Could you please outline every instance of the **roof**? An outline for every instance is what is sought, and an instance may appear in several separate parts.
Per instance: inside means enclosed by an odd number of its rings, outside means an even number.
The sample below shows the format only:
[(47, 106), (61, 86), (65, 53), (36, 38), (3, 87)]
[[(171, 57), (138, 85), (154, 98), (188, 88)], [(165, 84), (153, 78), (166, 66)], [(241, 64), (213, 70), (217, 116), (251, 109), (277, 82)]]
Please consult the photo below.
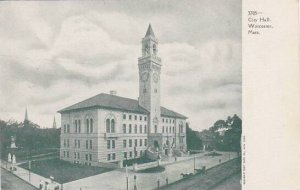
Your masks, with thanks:
[[(65, 113), (77, 110), (85, 109), (90, 108), (96, 108), (111, 109), (125, 111), (144, 114), (149, 114), (149, 113), (146, 109), (139, 105), (139, 102), (136, 100), (118, 96), (109, 94), (102, 93), (95, 96), (70, 106), (58, 111), (60, 113)], [(186, 119), (187, 117), (183, 115), (163, 107), (161, 107), (161, 115), (166, 117), (181, 118)]]
[(155, 37), (154, 33), (152, 29), (151, 24), (149, 24), (145, 37), (150, 36), (151, 36)]

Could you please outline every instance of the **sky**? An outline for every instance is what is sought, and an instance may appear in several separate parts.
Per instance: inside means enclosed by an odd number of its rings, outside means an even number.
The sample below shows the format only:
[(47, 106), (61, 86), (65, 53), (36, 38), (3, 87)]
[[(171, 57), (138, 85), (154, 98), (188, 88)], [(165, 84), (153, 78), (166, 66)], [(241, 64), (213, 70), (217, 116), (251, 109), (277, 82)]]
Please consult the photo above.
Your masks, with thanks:
[(241, 0), (194, 0), (184, 1), (178, 0), (152, 1), (124, 0), (107, 1), (54, 1), (0, 2), (0, 40), (1, 44), (0, 53), (0, 119), (23, 121), (27, 106), (29, 119), (43, 127), (52, 127), (54, 115), (60, 127), (60, 115), (57, 111), (67, 106), (71, 105), (100, 93), (107, 93), (111, 90), (116, 90), (119, 96), (138, 99), (138, 59), (141, 55), (141, 40), (144, 36), (150, 22), (158, 42), (158, 56), (162, 59), (161, 82), (161, 105), (187, 116), (191, 127), (195, 130), (202, 130), (210, 127), (218, 120), (234, 114), (241, 116), (242, 78), (241, 65)]

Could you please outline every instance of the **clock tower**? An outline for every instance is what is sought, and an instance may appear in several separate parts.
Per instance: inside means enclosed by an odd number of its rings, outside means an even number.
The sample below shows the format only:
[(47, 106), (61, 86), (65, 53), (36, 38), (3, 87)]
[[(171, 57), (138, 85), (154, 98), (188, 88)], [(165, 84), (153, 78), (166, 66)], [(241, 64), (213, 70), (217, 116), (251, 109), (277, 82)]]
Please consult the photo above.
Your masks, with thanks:
[(149, 129), (148, 133), (158, 133), (159, 127), (158, 129), (161, 114), (160, 107), (160, 78), (161, 64), (161, 60), (158, 56), (158, 43), (151, 26), (150, 23), (145, 36), (142, 40), (142, 56), (138, 58), (139, 78), (139, 105), (143, 107), (150, 112), (149, 119)]

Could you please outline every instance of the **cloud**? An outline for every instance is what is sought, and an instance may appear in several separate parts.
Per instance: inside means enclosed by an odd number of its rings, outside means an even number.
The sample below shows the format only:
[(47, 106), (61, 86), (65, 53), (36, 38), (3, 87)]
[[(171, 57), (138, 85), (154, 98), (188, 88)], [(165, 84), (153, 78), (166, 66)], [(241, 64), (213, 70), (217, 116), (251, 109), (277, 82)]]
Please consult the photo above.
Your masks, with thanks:
[(235, 113), (241, 115), (241, 2), (237, 0), (193, 0), (189, 1), (167, 0), (162, 2), (133, 0), (130, 4), (126, 1), (122, 2), (109, 2), (105, 1), (95, 2), (4, 2), (0, 8), (1, 13), (0, 18), (2, 25), (0, 29), (0, 40), (3, 47), (0, 51), (0, 83), (1, 87), (0, 96), (0, 113), (4, 120), (11, 118), (23, 120), (25, 107), (29, 108), (30, 118), (45, 127), (52, 125), (53, 115), (57, 115), (59, 124), (59, 115), (56, 111), (70, 105), (102, 92), (117, 90), (119, 95), (136, 99), (138, 95), (138, 74), (137, 59), (141, 54), (140, 42), (146, 31), (148, 24), (152, 24), (155, 34), (159, 41), (159, 55), (162, 59), (161, 88), (161, 101), (162, 105), (188, 116), (192, 127), (196, 129), (207, 128), (217, 120), (224, 118)]

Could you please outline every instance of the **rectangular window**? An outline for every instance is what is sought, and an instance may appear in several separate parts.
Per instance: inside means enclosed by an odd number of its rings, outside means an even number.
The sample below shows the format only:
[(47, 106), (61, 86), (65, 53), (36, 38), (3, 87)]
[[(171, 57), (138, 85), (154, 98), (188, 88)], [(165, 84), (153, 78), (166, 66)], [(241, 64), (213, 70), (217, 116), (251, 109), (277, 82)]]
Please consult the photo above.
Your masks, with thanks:
[(77, 153), (77, 158), (80, 159), (80, 153)]
[(77, 154), (74, 152), (74, 159), (76, 159)]
[(89, 119), (86, 119), (86, 130), (88, 134), (89, 132)]
[(112, 140), (112, 147), (114, 150), (115, 146), (115, 140)]
[(144, 128), (144, 133), (147, 133), (147, 125), (145, 125)]
[(66, 147), (66, 140), (64, 138), (64, 147)]
[(78, 133), (82, 132), (81, 131), (81, 120), (78, 120)]
[(66, 133), (66, 125), (64, 125), (64, 133)]
[(134, 130), (135, 133), (137, 133), (137, 125), (135, 125)]
[(162, 133), (164, 133), (164, 125), (162, 128)]
[(141, 149), (140, 153), (140, 157), (144, 156), (143, 155), (143, 151)]
[(142, 121), (142, 116), (138, 117), (140, 118), (140, 121)]
[(123, 141), (123, 148), (126, 148), (126, 142), (128, 141), (124, 140)]
[(111, 160), (111, 155), (109, 154), (108, 153), (107, 158), (108, 161)]
[(78, 145), (78, 148), (80, 148), (80, 140), (78, 140), (78, 144), (77, 142)]
[(142, 125), (140, 125), (139, 129), (139, 133), (142, 133)]
[(89, 160), (92, 161), (92, 154), (89, 154)]
[(157, 125), (155, 125), (155, 133), (157, 133)]
[(123, 114), (123, 119), (126, 119), (126, 114)]
[(162, 120), (163, 124), (164, 122), (164, 117)]
[(143, 142), (142, 144), (142, 139), (140, 139), (140, 146), (142, 146)]
[(136, 148), (137, 146), (137, 140), (136, 138), (134, 142), (136, 143), (134, 143)]
[(144, 120), (145, 121), (147, 121), (147, 117), (145, 115)]
[(64, 150), (63, 152), (63, 157), (67, 156), (66, 155), (66, 152)]
[(134, 157), (137, 157), (137, 151), (134, 151)]
[(77, 133), (77, 120), (75, 120), (75, 133)]
[(110, 149), (111, 145), (110, 144), (110, 140), (107, 140), (107, 149)]
[(127, 159), (127, 152), (124, 152), (123, 155), (124, 155), (124, 159)]
[(77, 140), (74, 140), (74, 145), (76, 149), (77, 147)]
[(135, 115), (134, 118), (134, 120), (137, 120), (137, 115)]
[(133, 125), (129, 124), (129, 133), (132, 133), (132, 126)]
[(92, 149), (92, 140), (90, 140), (90, 149)]
[(129, 115), (129, 120), (133, 119), (132, 118), (132, 115)]
[(116, 154), (114, 152), (112, 155), (112, 160), (115, 160), (116, 156)]
[(132, 139), (129, 139), (129, 147), (132, 147)]
[(69, 151), (67, 151), (67, 156), (69, 159)]
[(69, 147), (69, 139), (67, 139), (67, 147)]
[(85, 160), (88, 160), (88, 154), (85, 154)]
[(88, 140), (86, 140), (86, 149), (88, 149)]
[(70, 133), (70, 127), (68, 123), (67, 126), (67, 132)]
[(123, 133), (126, 133), (126, 124), (123, 124)]
[(144, 145), (147, 146), (147, 139), (144, 140)]
[(90, 131), (92, 134), (93, 130), (93, 119), (90, 119)]
[(131, 159), (132, 155), (132, 151), (129, 152), (129, 156)]

